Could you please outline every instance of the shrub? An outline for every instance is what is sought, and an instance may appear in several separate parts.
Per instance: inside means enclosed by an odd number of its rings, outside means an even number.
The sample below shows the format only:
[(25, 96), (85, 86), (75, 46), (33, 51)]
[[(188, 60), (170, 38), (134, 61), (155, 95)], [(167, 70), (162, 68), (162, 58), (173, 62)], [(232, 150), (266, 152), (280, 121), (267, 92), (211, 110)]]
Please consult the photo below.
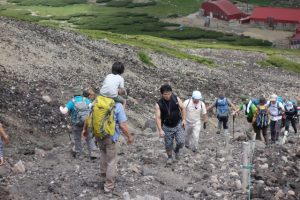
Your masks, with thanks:
[(110, 0), (96, 0), (96, 3), (106, 3), (112, 1)]
[(8, 2), (15, 3), (19, 5), (26, 6), (34, 6), (34, 5), (49, 6), (58, 7), (63, 6), (75, 4), (82, 4), (87, 2), (87, 0), (8, 0)]
[(152, 63), (152, 59), (145, 53), (146, 52), (140, 51), (138, 54), (140, 61), (146, 64), (147, 65), (152, 66), (156, 66)]
[(294, 71), (292, 72), (300, 73), (300, 63), (294, 62), (284, 58), (276, 56), (272, 56), (268, 58), (265, 62), (266, 62), (273, 66), (278, 67), (285, 69), (289, 71)]

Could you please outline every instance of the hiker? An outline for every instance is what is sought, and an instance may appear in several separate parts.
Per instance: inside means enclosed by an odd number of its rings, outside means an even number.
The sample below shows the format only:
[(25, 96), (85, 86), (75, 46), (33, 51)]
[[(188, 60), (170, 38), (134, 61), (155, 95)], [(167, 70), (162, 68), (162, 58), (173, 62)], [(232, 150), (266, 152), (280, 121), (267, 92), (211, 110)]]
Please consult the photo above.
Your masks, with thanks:
[[(70, 137), (71, 141), (74, 145), (72, 149), (72, 155), (75, 157), (80, 157), (82, 153), (82, 144), (81, 146), (82, 131), (85, 119), (87, 118), (90, 112), (91, 103), (89, 99), (85, 97), (82, 96), (82, 90), (80, 86), (75, 86), (73, 89), (73, 95), (74, 95), (72, 99), (68, 101), (65, 107), (60, 106), (60, 110), (62, 114), (67, 114), (68, 112), (71, 118), (72, 129), (72, 133)], [(95, 154), (96, 147), (95, 142), (93, 138), (91, 133), (86, 137), (86, 141), (88, 148), (90, 159), (95, 159), (96, 157), (96, 152)]]
[(105, 193), (112, 194), (115, 186), (115, 181), (117, 174), (117, 170), (118, 140), (121, 134), (121, 133), (127, 137), (127, 143), (130, 144), (134, 141), (133, 135), (128, 132), (127, 119), (124, 109), (122, 104), (117, 102), (115, 103), (113, 99), (102, 96), (98, 96), (95, 100), (91, 113), (88, 119), (84, 122), (83, 135), (86, 136), (90, 132), (92, 132), (97, 142), (100, 149), (100, 174), (102, 178), (105, 178), (104, 189)]
[(117, 102), (119, 102), (125, 105), (125, 99), (120, 95), (126, 95), (126, 91), (124, 87), (124, 78), (121, 76), (124, 72), (125, 68), (123, 63), (121, 62), (115, 62), (112, 66), (112, 73), (106, 76), (103, 82), (102, 86), (100, 90), (100, 95), (107, 97), (112, 98)]
[(9, 142), (9, 138), (5, 131), (4, 130), (2, 125), (0, 122), (0, 166), (4, 164), (5, 160), (4, 161), (3, 147), (4, 143), (6, 146)]
[(87, 87), (89, 88), (84, 89), (83, 93), (83, 97), (85, 97), (89, 99), (91, 103), (92, 102), (95, 100), (96, 96), (96, 95), (93, 88), (91, 87)]
[(190, 149), (194, 152), (197, 152), (198, 148), (199, 137), (201, 129), (201, 115), (204, 119), (204, 121), (203, 128), (206, 129), (207, 121), (207, 114), (206, 107), (203, 101), (202, 100), (202, 95), (200, 91), (194, 91), (193, 90), (192, 97), (184, 101), (184, 107), (186, 111), (186, 117), (185, 142), (185, 146)]
[(217, 112), (218, 126), (218, 131), (215, 133), (220, 134), (221, 132), (222, 126), (223, 124), (224, 134), (225, 135), (229, 135), (228, 126), (228, 122), (230, 114), (230, 107), (235, 111), (237, 110), (235, 105), (227, 98), (222, 94), (221, 93), (214, 103), (207, 108), (207, 111), (209, 111), (213, 109), (215, 107)]
[(269, 107), (270, 117), (270, 122), (271, 138), (271, 142), (274, 143), (279, 142), (279, 136), (281, 128), (282, 118), (282, 114), (285, 110), (283, 104), (277, 100), (277, 96), (276, 94), (272, 94), (270, 97), (270, 100), (268, 104), (266, 105)]
[(156, 116), (156, 123), (159, 133), (159, 137), (164, 138), (165, 143), (165, 147), (168, 158), (167, 159), (167, 165), (172, 164), (173, 160), (173, 142), (175, 137), (176, 142), (176, 146), (174, 151), (175, 153), (175, 158), (179, 160), (179, 153), (180, 149), (184, 146), (185, 141), (185, 137), (184, 130), (185, 126), (186, 112), (183, 104), (181, 100), (177, 96), (172, 93), (172, 89), (170, 85), (165, 84), (160, 87), (161, 99), (155, 104)]
[(256, 98), (251, 100), (249, 97), (243, 96), (241, 98), (242, 102), (239, 107), (239, 109), (233, 114), (237, 114), (240, 111), (244, 111), (248, 124), (249, 122), (249, 126), (246, 130), (246, 134), (249, 139), (253, 140), (258, 139), (260, 131), (256, 126), (256, 125), (257, 124), (253, 123), (253, 119), (254, 115), (257, 110), (257, 107), (260, 103), (260, 99)]
[(290, 123), (291, 123), (294, 130), (295, 134), (297, 134), (297, 121), (298, 117), (297, 106), (291, 101), (287, 101), (285, 107), (284, 105), (285, 111), (285, 130), (284, 135), (288, 135), (289, 129), (289, 127)]
[(263, 141), (266, 144), (268, 144), (267, 128), (268, 128), (270, 116), (269, 115), (269, 111), (267, 106), (266, 105), (267, 102), (265, 98), (260, 96), (259, 103), (256, 108), (255, 111), (252, 121), (254, 130), (255, 130), (256, 134), (256, 139)]

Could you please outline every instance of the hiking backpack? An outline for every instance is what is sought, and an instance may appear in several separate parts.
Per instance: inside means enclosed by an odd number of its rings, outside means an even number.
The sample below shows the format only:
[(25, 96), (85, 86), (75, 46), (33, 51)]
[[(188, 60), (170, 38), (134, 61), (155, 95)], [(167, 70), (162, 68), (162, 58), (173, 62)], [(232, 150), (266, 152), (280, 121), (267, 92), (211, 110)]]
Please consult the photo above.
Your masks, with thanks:
[[(270, 114), (273, 116), (282, 116), (283, 112), (282, 113), (282, 109), (279, 105), (280, 102), (277, 101), (275, 106), (271, 104), (273, 103), (269, 102), (268, 106), (270, 110)], [(273, 107), (277, 108), (278, 112), (278, 114), (276, 115), (272, 115), (271, 111), (271, 107)]]
[(261, 103), (260, 102), (259, 98), (255, 98), (251, 99), (252, 103), (256, 106), (257, 106)]
[(219, 97), (216, 101), (217, 116), (220, 117), (227, 117), (229, 114), (229, 107), (227, 99), (226, 98), (220, 99)]
[(98, 138), (103, 138), (106, 136), (110, 136), (114, 135), (115, 131), (116, 123), (114, 117), (114, 115), (115, 101), (111, 98), (106, 97), (102, 96), (98, 96), (95, 100), (91, 113), (88, 119), (88, 123), (89, 127), (92, 131), (93, 135)]
[(88, 117), (90, 112), (89, 105), (86, 101), (86, 98), (84, 97), (83, 96), (82, 101), (76, 101), (74, 97), (72, 100), (72, 101), (74, 105), (74, 111), (72, 115), (72, 123), (78, 126), (82, 126), (84, 123), (84, 122)]
[(267, 109), (266, 106), (259, 106), (257, 107), (258, 111), (258, 114), (256, 120), (256, 126), (259, 128), (263, 128), (268, 126), (269, 118), (267, 113)]

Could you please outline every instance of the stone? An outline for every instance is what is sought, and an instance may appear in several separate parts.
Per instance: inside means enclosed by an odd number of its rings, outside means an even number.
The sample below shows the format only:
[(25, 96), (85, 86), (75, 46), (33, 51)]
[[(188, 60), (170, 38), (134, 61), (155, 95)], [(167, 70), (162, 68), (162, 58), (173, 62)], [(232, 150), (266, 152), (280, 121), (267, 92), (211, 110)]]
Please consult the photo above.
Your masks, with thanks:
[(50, 103), (52, 100), (50, 96), (46, 95), (42, 96), (42, 98), (45, 102)]
[(15, 173), (25, 173), (25, 167), (22, 161), (20, 159), (14, 166), (12, 169)]
[(129, 193), (128, 192), (124, 192), (123, 195), (123, 200), (130, 200), (131, 199)]
[(157, 130), (156, 124), (155, 120), (151, 119), (150, 119), (146, 121), (144, 125), (144, 129), (148, 129), (147, 128), (151, 129), (152, 132), (156, 132)]
[(0, 177), (4, 177), (8, 175), (9, 175), (10, 171), (10, 170), (6, 164), (5, 164), (1, 166), (0, 167)]
[(293, 190), (289, 190), (288, 193), (288, 195), (293, 196), (295, 196), (296, 195), (294, 191)]
[(235, 186), (238, 190), (242, 188), (242, 185), (240, 180), (235, 180), (235, 183), (234, 181)]
[(256, 140), (255, 144), (255, 148), (260, 149), (265, 149), (266, 146), (265, 143), (259, 140)]
[(288, 162), (288, 158), (286, 156), (282, 156), (281, 158), (286, 164)]
[(269, 165), (266, 163), (262, 165), (259, 165), (259, 168), (264, 169), (268, 169)]
[(142, 169), (142, 175), (145, 176), (154, 176), (156, 173), (156, 171), (146, 166), (143, 166)]
[(275, 196), (276, 197), (279, 199), (285, 198), (284, 197), (285, 195), (283, 191), (281, 189), (279, 190), (278, 190)]
[(36, 156), (45, 157), (46, 152), (44, 150), (37, 148), (35, 148), (35, 154)]
[(231, 172), (228, 174), (232, 177), (239, 177), (239, 174), (236, 172)]

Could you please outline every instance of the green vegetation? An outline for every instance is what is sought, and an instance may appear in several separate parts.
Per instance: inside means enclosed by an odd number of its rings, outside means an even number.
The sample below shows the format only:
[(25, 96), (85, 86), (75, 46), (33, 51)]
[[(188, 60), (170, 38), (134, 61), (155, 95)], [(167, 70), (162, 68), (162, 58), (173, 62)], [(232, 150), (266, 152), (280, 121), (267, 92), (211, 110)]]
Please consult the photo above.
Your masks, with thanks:
[(96, 3), (106, 3), (112, 0), (96, 0)]
[[(268, 47), (273, 44), (267, 41), (249, 38), (231, 34), (226, 34), (219, 32), (187, 27), (179, 28), (178, 24), (165, 23), (159, 20), (159, 18), (170, 17), (175, 17), (188, 14), (197, 11), (200, 5), (203, 0), (158, 0), (152, 5), (142, 5), (127, 6), (132, 2), (128, 0), (119, 0), (116, 6), (110, 7), (117, 0), (97, 0), (98, 4), (105, 2), (109, 5), (88, 4), (81, 0), (8, 0), (16, 3), (16, 5), (10, 4), (3, 6), (0, 5), (0, 15), (11, 17), (22, 20), (38, 22), (40, 24), (57, 28), (63, 28), (78, 32), (94, 39), (102, 39), (106, 38), (112, 42), (130, 45), (138, 47), (142, 49), (138, 55), (142, 62), (151, 66), (151, 58), (145, 53), (149, 50), (162, 53), (182, 59), (189, 59), (210, 66), (216, 66), (212, 60), (188, 54), (183, 50), (190, 48), (216, 48), (235, 49), (249, 51), (256, 51), (266, 53), (274, 56), (283, 52), (279, 50)], [(300, 53), (295, 51), (285, 51), (289, 54), (296, 54), (300, 57)], [(120, 2), (125, 4), (120, 7)], [(264, 64), (270, 65), (271, 61)], [(51, 4), (53, 6), (44, 6)]]
[(300, 1), (292, 1), (280, 0), (274, 1), (276, 0), (240, 0), (240, 2), (246, 2), (244, 3), (249, 2), (247, 3), (257, 5), (264, 6), (281, 7), (289, 7), (293, 8), (296, 7), (300, 7), (299, 2)]
[(300, 73), (300, 63), (294, 62), (284, 58), (277, 56), (270, 56), (268, 59), (260, 63), (261, 65), (266, 67), (271, 66), (273, 66), (285, 69), (286, 70), (295, 72)]
[(143, 3), (134, 3), (130, 0), (117, 0), (119, 1), (113, 0), (115, 1), (109, 1), (107, 4), (107, 6), (114, 7), (124, 7), (128, 8), (141, 7), (152, 6), (156, 5), (156, 2), (155, 1), (151, 1)]
[(154, 63), (153, 65), (152, 60), (145, 52), (141, 51), (138, 53), (138, 55), (140, 60), (144, 63), (149, 66), (154, 66)]
[(59, 7), (68, 5), (77, 4), (83, 4), (87, 2), (86, 0), (8, 0), (8, 2), (15, 3), (19, 5), (26, 6), (37, 6), (35, 5), (48, 6)]

